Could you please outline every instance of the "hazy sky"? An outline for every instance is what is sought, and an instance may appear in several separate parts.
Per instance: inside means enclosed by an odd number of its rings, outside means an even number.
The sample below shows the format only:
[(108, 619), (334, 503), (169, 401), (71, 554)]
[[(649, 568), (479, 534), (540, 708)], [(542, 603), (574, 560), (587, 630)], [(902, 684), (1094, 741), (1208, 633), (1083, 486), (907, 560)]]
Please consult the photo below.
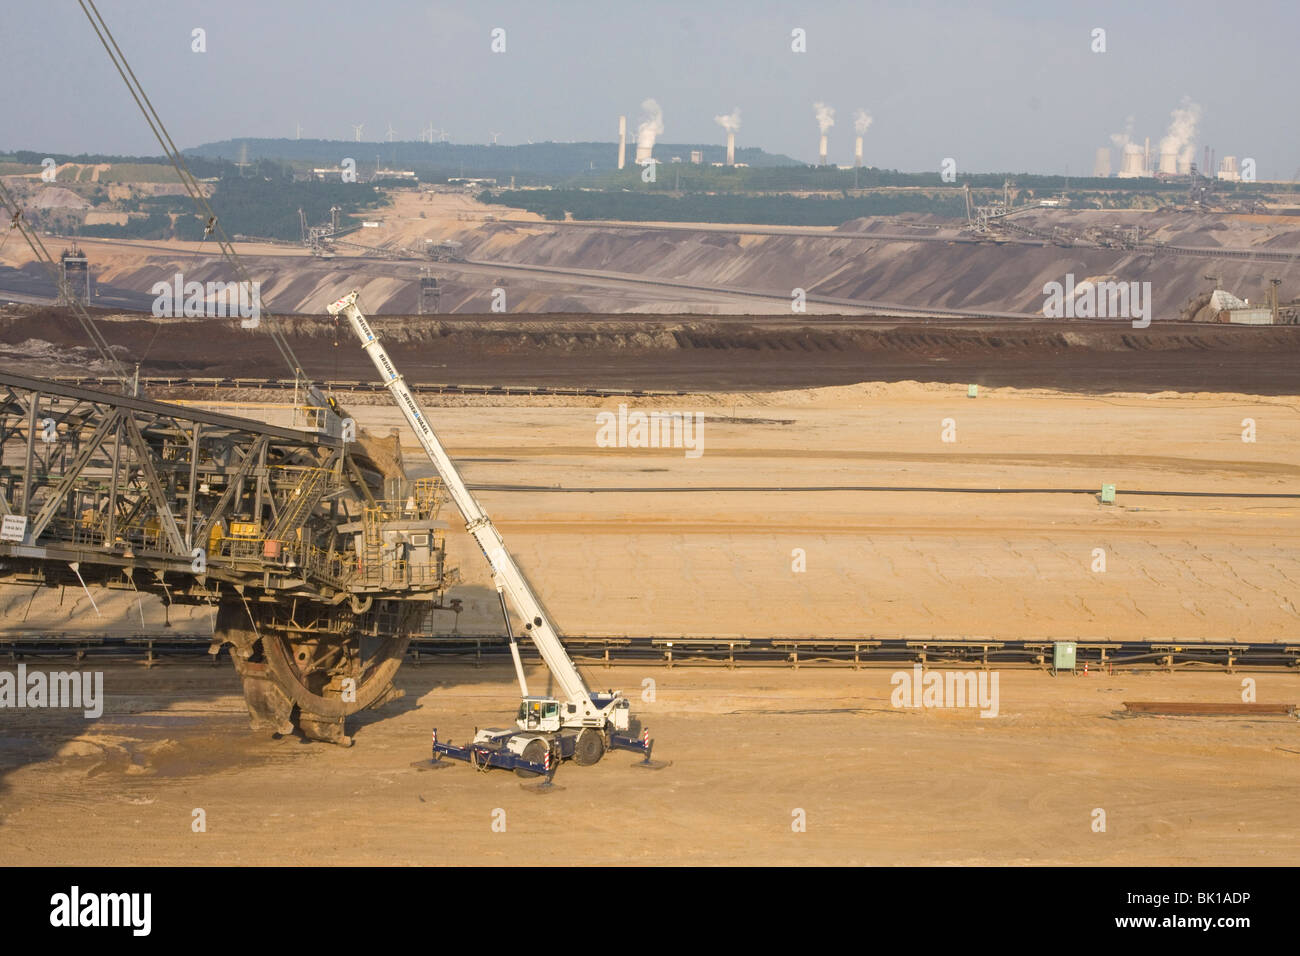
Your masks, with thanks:
[[(837, 110), (829, 144), (832, 162), (851, 162), (854, 110), (865, 107), (875, 119), (865, 139), (868, 164), (911, 170), (934, 169), (950, 155), (962, 170), (1090, 173), (1095, 151), (1133, 115), (1136, 139), (1163, 137), (1172, 111), (1187, 96), (1204, 110), (1196, 146), (1256, 159), (1259, 178), (1291, 178), (1300, 166), (1300, 110), (1296, 105), (1300, 3), (1276, 2), (1061, 2), (835, 2), (544, 0), (331, 3), (318, 0), (100, 0), (99, 7), (178, 144), (183, 147), (226, 138), (293, 136), (351, 139), (351, 124), (365, 122), (364, 140), (377, 140), (391, 122), (399, 139), (415, 139), (430, 121), (454, 142), (486, 142), (494, 131), (503, 143), (616, 139), (619, 113), (635, 128), (643, 99), (653, 97), (664, 107), (664, 142), (719, 142), (725, 137), (712, 117), (741, 108), (739, 143), (815, 161), (818, 135), (812, 103), (821, 100)], [(75, 0), (5, 1), (0, 149), (157, 154), (159, 150)], [(191, 52), (191, 30), (206, 29), (207, 53)], [(806, 30), (807, 53), (791, 52), (791, 30)], [(490, 52), (491, 30), (505, 29), (506, 52)], [(1106, 53), (1090, 51), (1095, 27), (1106, 29)]]

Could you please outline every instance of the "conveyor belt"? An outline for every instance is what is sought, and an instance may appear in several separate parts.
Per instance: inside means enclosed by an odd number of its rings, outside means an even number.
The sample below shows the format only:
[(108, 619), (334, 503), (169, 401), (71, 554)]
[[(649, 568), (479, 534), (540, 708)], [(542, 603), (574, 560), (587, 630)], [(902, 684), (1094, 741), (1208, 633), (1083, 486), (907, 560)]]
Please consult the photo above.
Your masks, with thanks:
[[(1003, 640), (977, 635), (894, 635), (853, 638), (708, 636), (591, 636), (565, 637), (564, 644), (576, 663), (590, 667), (622, 666), (815, 667), (865, 668), (922, 665), (927, 668), (967, 667), (1050, 670), (1054, 640), (1075, 640), (1077, 670), (1103, 671), (1115, 668), (1174, 671), (1187, 669), (1250, 670), (1262, 668), (1300, 671), (1300, 637), (1292, 641), (1243, 643), (1162, 638), (1111, 641), (1099, 638), (1054, 638)], [(16, 631), (0, 633), (0, 671), (20, 659), (49, 656), (85, 659), (156, 658), (204, 659), (212, 637), (211, 633), (58, 635)], [(435, 660), (508, 665), (511, 659), (505, 636), (426, 635), (413, 638), (406, 655), (409, 661)], [(541, 663), (531, 645), (520, 647), (525, 658)]]

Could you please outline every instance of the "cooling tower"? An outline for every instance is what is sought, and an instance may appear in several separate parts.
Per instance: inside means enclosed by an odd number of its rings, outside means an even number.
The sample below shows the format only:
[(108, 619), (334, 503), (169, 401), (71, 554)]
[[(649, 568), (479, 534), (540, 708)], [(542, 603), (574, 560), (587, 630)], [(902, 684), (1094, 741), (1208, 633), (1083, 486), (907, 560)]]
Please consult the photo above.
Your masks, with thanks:
[(827, 164), (828, 148), (828, 136), (824, 134), (820, 136), (819, 153), (819, 163), (823, 166)]
[(1144, 151), (1135, 145), (1130, 145), (1125, 147), (1122, 153), (1120, 169), (1118, 173), (1118, 178), (1138, 178), (1147, 175), (1144, 166)]
[(735, 161), (734, 157), (735, 149), (735, 136), (734, 132), (728, 132), (727, 138), (726, 157), (726, 166), (733, 166)]
[(621, 170), (625, 167), (625, 156), (627, 125), (627, 117), (624, 115), (619, 117), (619, 139), (618, 162), (618, 169)]
[(1160, 153), (1159, 164), (1159, 172), (1167, 174), (1177, 174), (1177, 152), (1165, 151)]
[(1111, 176), (1111, 158), (1110, 149), (1106, 147), (1096, 149), (1093, 172), (1093, 176), (1102, 178)]

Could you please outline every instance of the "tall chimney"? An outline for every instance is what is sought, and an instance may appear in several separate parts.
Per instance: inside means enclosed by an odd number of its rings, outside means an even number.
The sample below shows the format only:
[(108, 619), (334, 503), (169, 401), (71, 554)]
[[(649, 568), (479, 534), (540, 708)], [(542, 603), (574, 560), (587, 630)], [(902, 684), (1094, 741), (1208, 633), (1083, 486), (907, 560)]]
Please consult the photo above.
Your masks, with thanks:
[(856, 137), (854, 154), (855, 160), (855, 165), (859, 167), (863, 166), (863, 153), (864, 137), (860, 135)]
[(726, 163), (727, 166), (733, 166), (735, 161), (734, 157), (735, 151), (735, 136), (734, 132), (729, 131), (727, 136)]
[(618, 169), (622, 170), (625, 165), (626, 131), (627, 133), (627, 119), (625, 115), (619, 116), (619, 139), (618, 162)]
[(1154, 171), (1151, 162), (1150, 138), (1149, 136), (1145, 138), (1144, 161), (1144, 171), (1147, 175), (1151, 175)]
[(827, 164), (828, 148), (828, 138), (826, 134), (822, 134), (820, 137), (819, 154), (819, 163), (823, 166)]

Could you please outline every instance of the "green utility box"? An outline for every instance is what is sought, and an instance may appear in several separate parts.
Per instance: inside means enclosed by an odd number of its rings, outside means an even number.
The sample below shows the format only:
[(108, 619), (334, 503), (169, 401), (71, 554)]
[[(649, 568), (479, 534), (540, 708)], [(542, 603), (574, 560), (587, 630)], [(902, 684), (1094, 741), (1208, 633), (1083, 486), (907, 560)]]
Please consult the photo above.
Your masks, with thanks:
[(974, 384), (968, 385), (968, 390), (967, 394), (968, 398), (977, 398), (978, 394), (978, 386)]
[(1055, 642), (1053, 646), (1053, 673), (1065, 670), (1074, 671), (1076, 667), (1076, 642)]
[(1101, 487), (1101, 503), (1114, 504), (1116, 499), (1116, 489), (1114, 484), (1103, 484)]

